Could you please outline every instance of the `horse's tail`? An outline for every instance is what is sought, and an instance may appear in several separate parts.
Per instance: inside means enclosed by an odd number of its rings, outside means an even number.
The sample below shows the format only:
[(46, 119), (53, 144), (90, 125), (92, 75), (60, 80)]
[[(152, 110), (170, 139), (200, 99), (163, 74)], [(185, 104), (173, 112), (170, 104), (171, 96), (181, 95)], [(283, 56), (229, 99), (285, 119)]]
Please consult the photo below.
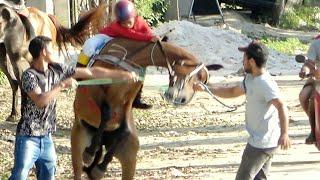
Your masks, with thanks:
[(53, 15), (49, 15), (49, 17), (55, 26), (57, 31), (56, 43), (61, 51), (63, 47), (66, 48), (66, 43), (70, 43), (74, 46), (78, 46), (82, 45), (92, 32), (97, 32), (100, 27), (102, 21), (105, 13), (106, 6), (105, 4), (101, 4), (100, 6), (89, 11), (83, 16), (81, 17), (77, 23), (70, 28), (63, 27), (62, 25), (58, 23), (56, 19)]

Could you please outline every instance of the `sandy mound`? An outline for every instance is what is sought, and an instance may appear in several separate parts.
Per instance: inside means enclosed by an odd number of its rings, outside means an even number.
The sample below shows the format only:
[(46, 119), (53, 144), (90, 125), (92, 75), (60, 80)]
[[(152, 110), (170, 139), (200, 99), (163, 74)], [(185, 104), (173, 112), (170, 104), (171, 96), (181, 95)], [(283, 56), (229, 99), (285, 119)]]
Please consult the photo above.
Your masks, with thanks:
[[(236, 73), (242, 66), (242, 53), (237, 50), (237, 47), (247, 45), (251, 40), (251, 39), (240, 33), (231, 30), (221, 29), (214, 27), (204, 27), (188, 21), (171, 21), (163, 24), (154, 30), (156, 34), (160, 35), (173, 28), (175, 30), (168, 34), (169, 41), (186, 49), (195, 55), (201, 61), (207, 64), (216, 63), (222, 64), (225, 68), (218, 73), (220, 74), (227, 75), (232, 73)], [(298, 74), (301, 66), (294, 61), (294, 57), (285, 55), (277, 52), (269, 48), (269, 58), (267, 66), (268, 70), (273, 74), (278, 75), (285, 75)]]

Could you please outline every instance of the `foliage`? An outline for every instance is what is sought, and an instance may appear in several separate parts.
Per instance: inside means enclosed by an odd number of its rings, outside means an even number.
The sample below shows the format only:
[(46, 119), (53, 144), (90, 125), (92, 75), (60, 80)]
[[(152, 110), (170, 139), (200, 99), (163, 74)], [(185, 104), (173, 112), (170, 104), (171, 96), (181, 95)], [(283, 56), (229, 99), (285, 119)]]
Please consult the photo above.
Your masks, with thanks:
[(164, 1), (166, 0), (138, 0), (140, 1), (135, 1), (135, 4), (138, 12), (140, 16), (142, 16), (148, 21), (150, 25), (155, 27), (156, 26), (161, 22), (164, 22), (164, 15), (167, 10), (168, 6), (168, 4)]
[(309, 46), (310, 45), (301, 43), (299, 39), (295, 38), (289, 38), (281, 40), (282, 39), (273, 39), (264, 37), (262, 40), (262, 42), (266, 44), (266, 46), (279, 52), (289, 55), (295, 55), (297, 51), (302, 52), (306, 52)]
[(6, 84), (5, 83), (6, 81), (6, 77), (4, 73), (0, 70), (0, 85)]
[(316, 30), (314, 31), (320, 30), (320, 22), (319, 24), (320, 18), (320, 7), (319, 7), (298, 6), (285, 12), (280, 22), (280, 27), (285, 29), (304, 30)]

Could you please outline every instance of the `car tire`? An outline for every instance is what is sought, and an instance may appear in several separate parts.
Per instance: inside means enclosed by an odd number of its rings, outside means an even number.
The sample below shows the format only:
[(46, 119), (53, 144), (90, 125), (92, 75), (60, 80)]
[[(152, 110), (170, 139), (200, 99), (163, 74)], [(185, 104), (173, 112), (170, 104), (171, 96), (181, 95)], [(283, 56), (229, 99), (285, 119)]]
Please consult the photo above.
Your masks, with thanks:
[(271, 11), (271, 24), (275, 26), (279, 25), (280, 19), (282, 16), (284, 12), (285, 8), (286, 0), (276, 0), (276, 4), (277, 4)]

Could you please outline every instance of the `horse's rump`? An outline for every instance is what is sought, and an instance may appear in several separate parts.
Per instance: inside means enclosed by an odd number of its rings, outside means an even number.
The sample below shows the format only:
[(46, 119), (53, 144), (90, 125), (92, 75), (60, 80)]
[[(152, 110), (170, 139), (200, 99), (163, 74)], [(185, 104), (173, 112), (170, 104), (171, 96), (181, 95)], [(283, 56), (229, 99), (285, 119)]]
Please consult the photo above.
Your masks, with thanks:
[(28, 12), (27, 17), (31, 23), (33, 28), (35, 31), (35, 35), (41, 35), (49, 37), (53, 40), (54, 44), (56, 42), (56, 38), (57, 32), (54, 24), (49, 17), (49, 14), (46, 13), (41, 11), (36, 8), (30, 7), (28, 7), (27, 10)]

